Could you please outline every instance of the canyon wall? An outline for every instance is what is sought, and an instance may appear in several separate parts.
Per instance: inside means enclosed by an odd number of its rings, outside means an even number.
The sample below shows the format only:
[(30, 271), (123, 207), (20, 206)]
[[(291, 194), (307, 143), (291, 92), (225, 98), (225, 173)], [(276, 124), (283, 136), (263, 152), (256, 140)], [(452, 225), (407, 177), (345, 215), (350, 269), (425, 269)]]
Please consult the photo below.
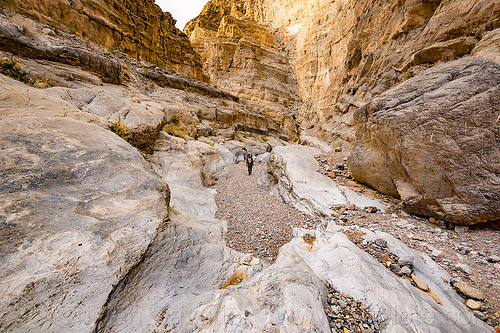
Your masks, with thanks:
[(298, 134), (295, 119), (297, 115), (295, 104), (300, 101), (297, 82), (286, 51), (275, 37), (274, 31), (257, 22), (253, 17), (259, 15), (259, 3), (254, 1), (246, 2), (217, 0), (208, 2), (201, 14), (186, 25), (185, 29), (195, 50), (201, 55), (204, 70), (210, 76), (211, 82), (228, 91), (240, 97), (248, 105), (270, 116), (281, 125), (281, 129), (286, 135), (293, 137)]
[[(346, 1), (308, 0), (291, 1), (263, 0), (214, 0), (209, 2), (199, 17), (189, 23), (185, 29), (196, 49), (202, 54), (206, 66), (211, 68), (210, 76), (217, 82), (225, 81), (217, 71), (238, 71), (239, 64), (234, 64), (235, 56), (244, 49), (233, 43), (231, 52), (221, 52), (225, 47), (225, 40), (220, 37), (226, 31), (244, 30), (241, 25), (228, 23), (234, 17), (243, 18), (258, 28), (244, 34), (245, 38), (256, 35), (256, 30), (261, 34), (271, 34), (276, 45), (273, 50), (277, 50), (288, 59), (297, 83), (299, 99), (289, 99), (293, 101), (302, 100), (297, 119), (303, 129), (312, 129), (314, 134), (330, 139), (339, 136), (350, 141), (354, 140), (353, 111), (381, 93), (439, 62), (453, 60), (471, 53), (484, 36), (494, 39), (486, 33), (500, 27), (500, 1), (420, 0), (383, 1), (379, 0)], [(267, 66), (269, 54), (255, 51), (253, 55), (254, 70), (264, 78), (274, 78), (274, 66)], [(484, 51), (479, 55), (494, 58), (495, 52)], [(219, 64), (214, 66), (213, 55), (217, 55)], [(488, 47), (498, 47), (498, 39)], [(219, 37), (209, 37), (216, 30)], [(224, 83), (225, 87), (231, 91), (230, 84)], [(275, 86), (274, 82), (269, 82), (269, 86)], [(232, 80), (238, 82), (241, 78)]]
[(169, 13), (163, 11), (151, 0), (140, 1), (120, 0), (115, 1), (103, 0), (82, 1), (78, 0), (40, 0), (1, 0), (0, 5), (5, 8), (48, 24), (54, 27), (87, 39), (101, 45), (111, 50), (118, 50), (138, 59), (142, 59), (160, 66), (202, 81), (207, 81), (207, 77), (203, 74), (199, 56), (192, 48), (184, 33), (175, 27), (175, 21)]

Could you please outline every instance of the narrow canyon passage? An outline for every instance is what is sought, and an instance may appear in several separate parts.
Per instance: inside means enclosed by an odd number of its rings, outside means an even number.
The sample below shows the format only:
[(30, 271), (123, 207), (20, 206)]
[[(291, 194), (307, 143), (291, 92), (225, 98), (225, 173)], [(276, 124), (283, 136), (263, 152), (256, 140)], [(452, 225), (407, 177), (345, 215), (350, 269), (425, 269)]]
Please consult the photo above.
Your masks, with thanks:
[(256, 162), (252, 175), (248, 175), (246, 166), (244, 162), (233, 165), (226, 166), (226, 175), (220, 178), (215, 187), (217, 191), (216, 199), (217, 207), (216, 218), (227, 221), (227, 232), (225, 236), (226, 246), (241, 252), (252, 253), (252, 255), (273, 263), (281, 246), (289, 241), (292, 229), (296, 227), (315, 228), (320, 221), (316, 218), (309, 216), (286, 204), (280, 199), (270, 194), (268, 188), (257, 184), (257, 178), (264, 164)]

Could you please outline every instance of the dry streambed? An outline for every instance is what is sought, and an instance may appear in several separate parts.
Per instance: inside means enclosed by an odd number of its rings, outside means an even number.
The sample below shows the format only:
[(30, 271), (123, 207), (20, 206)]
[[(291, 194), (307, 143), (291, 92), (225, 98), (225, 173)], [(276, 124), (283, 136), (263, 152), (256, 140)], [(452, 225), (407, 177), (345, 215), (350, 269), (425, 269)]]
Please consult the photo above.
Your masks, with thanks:
[(319, 219), (309, 216), (286, 204), (280, 199), (270, 194), (268, 188), (257, 184), (257, 177), (264, 164), (256, 163), (252, 175), (248, 175), (246, 165), (243, 163), (226, 166), (226, 175), (220, 179), (215, 187), (217, 191), (216, 199), (217, 207), (216, 218), (227, 221), (227, 231), (225, 238), (227, 246), (241, 252), (250, 253), (254, 256), (272, 263), (276, 258), (280, 247), (289, 241), (292, 228), (299, 227), (314, 229), (319, 224)]

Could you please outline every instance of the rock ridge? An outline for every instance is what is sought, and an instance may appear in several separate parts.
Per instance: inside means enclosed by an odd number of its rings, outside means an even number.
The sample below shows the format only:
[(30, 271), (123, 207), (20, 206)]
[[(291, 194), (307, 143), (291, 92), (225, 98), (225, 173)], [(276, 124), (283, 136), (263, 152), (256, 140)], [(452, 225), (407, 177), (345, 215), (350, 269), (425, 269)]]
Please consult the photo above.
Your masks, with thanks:
[(118, 50), (138, 59), (142, 59), (155, 64), (163, 68), (170, 69), (201, 81), (207, 81), (207, 77), (203, 73), (199, 56), (192, 48), (185, 34), (175, 27), (175, 21), (169, 13), (164, 12), (151, 0), (144, 0), (140, 2), (125, 0), (107, 1), (103, 0), (95, 1), (62, 1), (15, 0), (11, 1), (2, 0), (1, 4), (10, 10), (32, 18), (43, 23), (90, 40), (111, 50)]

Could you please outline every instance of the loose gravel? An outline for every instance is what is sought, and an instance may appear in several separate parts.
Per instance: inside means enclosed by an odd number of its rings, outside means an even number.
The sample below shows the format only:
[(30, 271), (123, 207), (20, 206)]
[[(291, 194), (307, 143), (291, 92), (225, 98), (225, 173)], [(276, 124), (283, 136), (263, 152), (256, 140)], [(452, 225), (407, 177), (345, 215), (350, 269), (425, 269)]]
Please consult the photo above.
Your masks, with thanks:
[(226, 175), (220, 178), (215, 188), (217, 190), (216, 201), (218, 209), (216, 213), (216, 218), (227, 221), (227, 232), (225, 236), (226, 245), (238, 251), (248, 253), (271, 263), (275, 261), (280, 247), (290, 241), (290, 235), (293, 228), (298, 227), (313, 229), (320, 223), (319, 219), (307, 215), (285, 204), (281, 199), (269, 194), (269, 188), (257, 184), (257, 178), (264, 164), (256, 162), (252, 173), (249, 177), (245, 163), (226, 166)]

